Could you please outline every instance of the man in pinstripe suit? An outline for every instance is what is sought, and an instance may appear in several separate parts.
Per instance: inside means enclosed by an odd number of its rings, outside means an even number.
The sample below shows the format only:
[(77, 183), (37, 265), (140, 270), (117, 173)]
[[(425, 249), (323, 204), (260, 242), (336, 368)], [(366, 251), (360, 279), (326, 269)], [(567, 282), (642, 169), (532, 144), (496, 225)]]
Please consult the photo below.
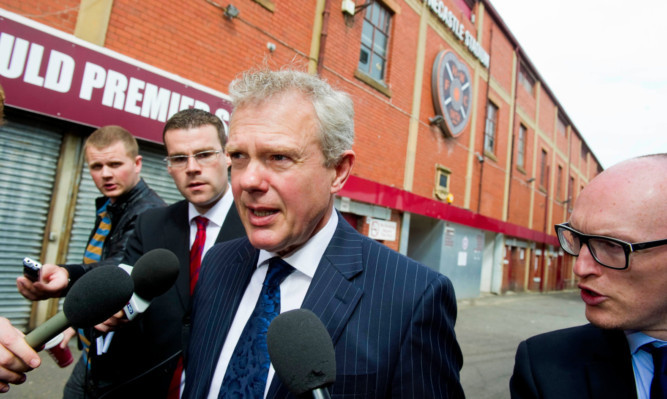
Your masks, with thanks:
[[(230, 91), (234, 105), (227, 151), (231, 159), (231, 184), (236, 204), (248, 237), (217, 245), (207, 253), (193, 300), (192, 327), (186, 361), (184, 398), (229, 397), (224, 381), (234, 349), (259, 296), (270, 258), (279, 257), (296, 269), (280, 285), (280, 311), (306, 307), (319, 316), (332, 337), (336, 356), (337, 378), (330, 390), (332, 397), (378, 398), (389, 397), (420, 398), (462, 398), (463, 394), (459, 379), (462, 357), (455, 335), (456, 302), (452, 285), (448, 278), (360, 234), (345, 222), (333, 207), (334, 197), (348, 178), (355, 160), (352, 148), (354, 136), (352, 101), (347, 94), (334, 90), (321, 79), (302, 72), (285, 70), (280, 72), (262, 71), (248, 72), (232, 83)], [(292, 396), (269, 368), (263, 397), (284, 398)]]

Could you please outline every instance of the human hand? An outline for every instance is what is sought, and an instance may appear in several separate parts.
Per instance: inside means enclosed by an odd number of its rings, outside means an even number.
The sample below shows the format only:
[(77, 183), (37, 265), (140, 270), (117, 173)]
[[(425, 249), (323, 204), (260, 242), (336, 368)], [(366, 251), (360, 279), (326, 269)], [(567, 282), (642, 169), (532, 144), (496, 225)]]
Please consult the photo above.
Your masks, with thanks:
[(63, 333), (63, 339), (60, 344), (59, 343), (60, 348), (65, 349), (72, 338), (77, 335), (77, 333), (75, 329), (71, 327), (68, 327)]
[(127, 319), (123, 310), (121, 310), (103, 322), (95, 326), (95, 329), (105, 333), (116, 330), (121, 326), (129, 322), (129, 320)]
[(4, 317), (0, 317), (0, 393), (4, 393), (10, 390), (9, 384), (20, 384), (24, 382), (26, 378), (25, 372), (33, 369), (37, 367), (41, 364), (41, 360), (39, 356), (26, 342), (24, 338), (24, 334), (17, 329)]
[(69, 272), (64, 268), (54, 264), (44, 264), (41, 269), (40, 280), (34, 283), (24, 276), (17, 277), (17, 287), (19, 292), (26, 298), (33, 301), (41, 300), (54, 297), (60, 297), (62, 293), (67, 287), (69, 280)]

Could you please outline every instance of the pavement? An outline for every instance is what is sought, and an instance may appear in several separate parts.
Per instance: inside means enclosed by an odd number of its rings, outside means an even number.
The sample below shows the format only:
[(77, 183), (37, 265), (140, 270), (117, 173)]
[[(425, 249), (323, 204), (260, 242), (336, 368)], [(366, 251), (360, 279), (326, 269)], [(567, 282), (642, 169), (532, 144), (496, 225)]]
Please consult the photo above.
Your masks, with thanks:
[(516, 349), (521, 341), (540, 333), (588, 323), (584, 315), (585, 306), (577, 290), (541, 294), (537, 293), (506, 294), (501, 296), (486, 295), (478, 299), (458, 301), (459, 311), (455, 330), (463, 353), (464, 363), (461, 373), (461, 382), (468, 399), (509, 399), (509, 380), (512, 374)]
[[(550, 293), (528, 293), (496, 295), (484, 295), (479, 298), (459, 301), (456, 334), (464, 356), (464, 364), (461, 373), (461, 380), (467, 399), (505, 399), (510, 397), (508, 387), (513, 368), (516, 349), (521, 341), (531, 336), (544, 332), (587, 323), (584, 314), (584, 305), (579, 296), (579, 291), (562, 291)], [(41, 352), (42, 365), (28, 374), (27, 380), (23, 385), (13, 386), (7, 394), (2, 395), (2, 399), (57, 399), (62, 397), (62, 389), (74, 365), (59, 368), (46, 352)], [(76, 361), (81, 354), (74, 346), (70, 345)]]

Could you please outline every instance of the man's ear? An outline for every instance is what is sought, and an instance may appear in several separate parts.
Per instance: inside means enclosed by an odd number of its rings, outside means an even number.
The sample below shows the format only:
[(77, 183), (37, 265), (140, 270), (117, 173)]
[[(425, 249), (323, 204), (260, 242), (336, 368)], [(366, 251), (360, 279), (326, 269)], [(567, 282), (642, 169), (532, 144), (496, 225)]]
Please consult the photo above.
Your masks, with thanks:
[(134, 162), (135, 164), (135, 170), (138, 175), (141, 171), (142, 165), (142, 157), (141, 155), (137, 155)]
[(335, 171), (335, 177), (332, 183), (331, 188), (331, 193), (334, 194), (338, 193), (343, 187), (345, 183), (350, 175), (352, 168), (354, 164), (356, 155), (352, 150), (347, 150), (342, 155), (339, 163), (334, 167)]

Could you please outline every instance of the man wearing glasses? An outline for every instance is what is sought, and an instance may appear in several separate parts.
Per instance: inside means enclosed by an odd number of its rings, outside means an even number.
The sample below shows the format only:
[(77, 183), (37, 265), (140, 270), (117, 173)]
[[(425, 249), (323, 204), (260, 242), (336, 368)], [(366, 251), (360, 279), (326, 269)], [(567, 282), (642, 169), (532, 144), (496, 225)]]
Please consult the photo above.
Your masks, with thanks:
[(165, 248), (175, 253), (179, 260), (180, 269), (176, 284), (164, 294), (154, 299), (149, 308), (129, 323), (122, 311), (95, 328), (103, 332), (116, 331), (105, 353), (93, 356), (89, 373), (91, 377), (85, 387), (87, 398), (121, 398), (125, 397), (166, 398), (172, 381), (177, 399), (181, 377), (180, 363), (183, 332), (182, 323), (189, 306), (203, 256), (215, 243), (241, 237), (245, 232), (234, 203), (227, 176), (227, 159), (224, 149), (226, 137), (222, 121), (216, 116), (200, 109), (187, 109), (174, 114), (167, 122), (163, 131), (163, 140), (167, 151), (166, 166), (178, 189), (185, 199), (169, 206), (145, 212), (137, 218), (134, 232), (127, 243), (122, 262), (132, 266), (144, 253), (157, 248)]
[(667, 154), (658, 154), (628, 160), (612, 167), (599, 175), (582, 191), (573, 209), (569, 222), (555, 226), (560, 244), (564, 251), (577, 258), (574, 267), (582, 299), (586, 305), (586, 316), (591, 324), (552, 332), (533, 337), (519, 344), (510, 389), (512, 398), (616, 398), (667, 399), (667, 200)]
[[(199, 266), (207, 250), (217, 243), (244, 236), (245, 232), (234, 203), (227, 175), (228, 159), (224, 150), (226, 139), (223, 123), (217, 116), (199, 109), (187, 109), (174, 114), (167, 122), (163, 130), (163, 140), (167, 151), (166, 166), (178, 189), (185, 199), (155, 212), (144, 213), (138, 218), (134, 234), (129, 240), (123, 263), (133, 265), (144, 253), (157, 248), (166, 248), (175, 253), (179, 259), (180, 271), (175, 285), (165, 294), (156, 298), (148, 309), (135, 321), (125, 324), (116, 331), (110, 350), (99, 364), (102, 373), (113, 382), (113, 389), (106, 397), (136, 397), (165, 398), (171, 385), (177, 399), (181, 378), (182, 320), (189, 308), (190, 298), (198, 278)], [(110, 319), (111, 329), (118, 320)]]

